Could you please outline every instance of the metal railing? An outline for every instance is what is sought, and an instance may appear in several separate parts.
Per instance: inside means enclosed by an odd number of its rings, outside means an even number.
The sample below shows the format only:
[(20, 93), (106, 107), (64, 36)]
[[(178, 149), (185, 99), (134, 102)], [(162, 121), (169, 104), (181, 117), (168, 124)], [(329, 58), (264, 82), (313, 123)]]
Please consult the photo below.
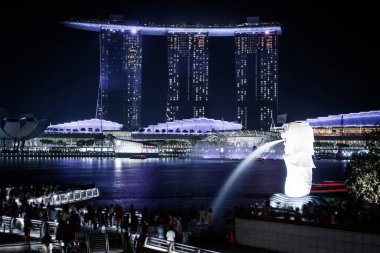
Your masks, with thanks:
[(86, 251), (87, 253), (96, 252), (105, 252), (105, 253), (109, 252), (109, 244), (108, 235), (107, 233), (103, 234), (97, 233), (91, 233), (86, 236), (86, 246), (87, 250)]
[(33, 202), (37, 204), (44, 203), (45, 205), (49, 204), (51, 205), (58, 206), (86, 200), (94, 198), (99, 197), (99, 192), (98, 188), (90, 188), (92, 189), (78, 190), (71, 191), (60, 193), (55, 193), (44, 196), (40, 196), (42, 197), (28, 199), (28, 203), (33, 203)]
[[(30, 236), (33, 237), (42, 238), (44, 235), (47, 228), (50, 235), (54, 238), (55, 238), (56, 232), (58, 226), (58, 222), (49, 221), (43, 222), (45, 221), (31, 219), (30, 222), (32, 226), (31, 227), (31, 231)], [(7, 216), (0, 216), (0, 228), (3, 233), (18, 234), (23, 234), (24, 232), (24, 219), (22, 218), (14, 218)]]
[(31, 242), (27, 243), (21, 242), (22, 243), (19, 242), (15, 243), (10, 243), (0, 244), (0, 252), (9, 253), (9, 252), (16, 253), (22, 253), (41, 252), (51, 252), (49, 248), (45, 247), (47, 246), (40, 242)]
[(143, 247), (163, 252), (170, 252), (177, 253), (175, 252), (188, 253), (217, 253), (219, 252), (204, 249), (191, 246), (184, 244), (176, 243), (167, 241), (167, 240), (151, 237), (147, 237), (145, 240), (144, 245)]

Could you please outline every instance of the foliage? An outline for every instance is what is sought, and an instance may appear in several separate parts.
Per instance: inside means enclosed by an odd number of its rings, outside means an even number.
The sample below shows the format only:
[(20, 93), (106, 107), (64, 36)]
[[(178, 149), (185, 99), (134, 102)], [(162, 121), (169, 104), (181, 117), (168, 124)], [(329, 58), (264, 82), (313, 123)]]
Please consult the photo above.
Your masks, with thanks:
[(56, 145), (61, 146), (66, 146), (66, 142), (62, 141), (63, 140), (58, 140), (56, 143)]
[(67, 145), (64, 141), (60, 140), (56, 141), (49, 139), (42, 139), (40, 140), (41, 144), (48, 145), (66, 146)]
[(95, 144), (96, 140), (94, 139), (90, 139), (86, 140), (78, 140), (76, 141), (76, 145), (79, 147), (84, 147), (93, 146)]
[(78, 147), (82, 147), (85, 146), (86, 142), (85, 140), (78, 140), (77, 139), (76, 144)]
[(315, 148), (322, 147), (331, 147), (331, 148), (335, 145), (331, 142), (326, 142), (316, 141), (315, 143), (314, 141), (314, 146)]
[(335, 145), (339, 148), (345, 148), (349, 147), (349, 145), (345, 143), (338, 143)]
[(56, 143), (52, 140), (48, 139), (41, 139), (40, 142), (42, 144), (49, 145), (53, 145)]
[(112, 141), (115, 139), (115, 136), (111, 134), (107, 134), (105, 137), (107, 140)]
[(97, 141), (104, 141), (106, 138), (106, 136), (102, 134), (98, 134), (94, 136), (94, 140)]
[(187, 140), (166, 140), (164, 143), (164, 145), (172, 147), (178, 147), (189, 148), (191, 147), (191, 143)]
[(349, 165), (347, 167), (346, 174), (346, 183), (349, 194), (353, 196), (356, 200), (365, 204), (380, 204), (380, 135), (380, 131), (377, 130), (367, 135), (367, 142), (368, 155), (357, 155), (352, 158)]

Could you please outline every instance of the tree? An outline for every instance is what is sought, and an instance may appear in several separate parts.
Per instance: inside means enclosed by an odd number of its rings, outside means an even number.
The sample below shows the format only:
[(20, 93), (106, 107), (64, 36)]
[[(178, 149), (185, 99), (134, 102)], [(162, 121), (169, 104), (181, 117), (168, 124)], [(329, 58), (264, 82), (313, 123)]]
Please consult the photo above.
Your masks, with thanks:
[(78, 140), (77, 139), (76, 144), (78, 147), (82, 147), (86, 145), (86, 141), (84, 140)]
[(40, 140), (41, 144), (48, 145), (53, 145), (56, 143), (52, 140), (48, 139), (42, 139)]
[(113, 140), (114, 142), (115, 136), (112, 134), (107, 134), (105, 137), (106, 139), (112, 142)]
[(352, 158), (349, 165), (347, 167), (346, 174), (346, 184), (349, 194), (353, 196), (356, 200), (365, 204), (380, 204), (380, 131), (377, 130), (367, 135), (367, 139), (366, 144), (368, 150), (368, 154), (364, 155), (357, 155)]
[[(102, 134), (98, 134), (94, 136), (93, 143), (91, 145), (96, 144), (97, 146), (101, 146), (103, 145), (105, 140), (106, 140), (106, 136), (101, 133)], [(89, 145), (90, 147), (90, 144), (88, 144)]]
[(60, 140), (59, 139), (56, 143), (56, 145), (61, 146), (66, 146), (66, 143), (64, 141)]

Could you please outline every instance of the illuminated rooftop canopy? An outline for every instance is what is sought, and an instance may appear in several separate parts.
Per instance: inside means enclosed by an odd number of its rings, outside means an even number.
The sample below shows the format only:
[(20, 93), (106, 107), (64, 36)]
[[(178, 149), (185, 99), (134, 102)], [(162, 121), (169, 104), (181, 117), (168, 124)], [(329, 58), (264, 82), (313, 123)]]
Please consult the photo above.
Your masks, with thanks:
[(124, 125), (113, 122), (105, 120), (95, 119), (88, 119), (90, 120), (86, 120), (76, 121), (48, 126), (47, 130), (45, 130), (45, 133), (99, 133), (103, 131), (115, 131), (120, 130), (124, 127), (122, 126)]
[(346, 114), (332, 115), (325, 117), (320, 117), (313, 119), (307, 119), (306, 122), (308, 122), (310, 126), (315, 127), (348, 127), (379, 126), (380, 122), (380, 111), (371, 111), (367, 112), (352, 113)]
[(196, 26), (198, 27), (190, 26), (165, 26), (143, 25), (117, 24), (112, 24), (109, 22), (89, 21), (85, 22), (81, 21), (66, 21), (62, 24), (75, 29), (98, 32), (102, 29), (107, 29), (109, 30), (130, 32), (132, 34), (141, 33), (141, 35), (156, 35), (156, 36), (172, 34), (205, 34), (216, 37), (220, 36), (224, 37), (229, 36), (234, 36), (238, 34), (282, 34), (281, 26), (277, 24), (270, 24), (251, 26), (238, 25), (234, 26)]
[(201, 134), (217, 131), (242, 130), (242, 125), (238, 123), (231, 122), (211, 119), (205, 118), (191, 118), (193, 119), (177, 120), (172, 122), (160, 123), (156, 125), (150, 125), (145, 128), (141, 128), (139, 131), (140, 133), (155, 134), (161, 133), (164, 134), (170, 133), (169, 134)]

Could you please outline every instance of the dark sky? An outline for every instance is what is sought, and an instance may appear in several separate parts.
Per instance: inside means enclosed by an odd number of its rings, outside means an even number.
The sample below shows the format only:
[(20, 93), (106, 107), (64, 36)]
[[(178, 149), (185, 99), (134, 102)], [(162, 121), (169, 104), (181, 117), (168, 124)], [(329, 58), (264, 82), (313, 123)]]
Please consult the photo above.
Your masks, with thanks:
[[(284, 31), (279, 41), (279, 113), (288, 113), (288, 120), (301, 120), (306, 118), (336, 114), (380, 109), (380, 101), (377, 89), (379, 82), (379, 64), (378, 17), (377, 8), (367, 2), (361, 1), (333, 6), (330, 1), (292, 1), (262, 1), (258, 2), (245, 0), (223, 1), (86, 1), (58, 0), (48, 4), (37, 1), (27, 1), (34, 3), (23, 4), (19, 2), (1, 8), (1, 69), (0, 108), (6, 108), (11, 116), (17, 116), (24, 113), (32, 113), (38, 118), (49, 118), (52, 123), (57, 123), (94, 117), (95, 112), (99, 73), (99, 54), (98, 37), (96, 33), (69, 29), (58, 23), (69, 18), (107, 18), (109, 13), (124, 14), (126, 19), (144, 22), (149, 21), (161, 23), (183, 23), (194, 24), (198, 22), (207, 24), (242, 23), (247, 16), (260, 16), (261, 21), (276, 21), (281, 23)], [(143, 96), (142, 109), (144, 125), (164, 120), (167, 85), (167, 75), (165, 37), (143, 37), (143, 77), (142, 82)], [(210, 116), (214, 118), (232, 120), (235, 111), (228, 105), (234, 90), (233, 39), (211, 38), (210, 43), (210, 101), (212, 105)]]

